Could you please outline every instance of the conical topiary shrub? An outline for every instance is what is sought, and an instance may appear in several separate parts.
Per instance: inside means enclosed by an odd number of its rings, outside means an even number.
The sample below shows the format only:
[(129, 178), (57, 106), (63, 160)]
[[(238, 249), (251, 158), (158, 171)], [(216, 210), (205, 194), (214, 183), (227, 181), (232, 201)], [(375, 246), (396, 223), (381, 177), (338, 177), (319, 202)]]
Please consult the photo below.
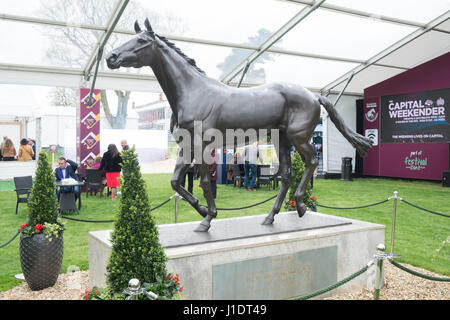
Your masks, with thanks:
[(56, 283), (61, 267), (63, 256), (63, 241), (62, 234), (64, 227), (58, 220), (58, 213), (55, 178), (45, 153), (41, 152), (39, 155), (37, 168), (34, 183), (28, 199), (29, 217), (28, 222), (21, 226), (20, 251), (20, 257), (22, 270), (25, 278), (31, 290), (41, 290), (52, 286)]
[(163, 248), (159, 242), (157, 227), (151, 213), (149, 199), (136, 155), (133, 150), (124, 150), (121, 155), (123, 160), (121, 183), (120, 189), (122, 194), (118, 216), (111, 236), (112, 248), (107, 268), (107, 285), (114, 293), (121, 293), (128, 285), (128, 281), (133, 278), (137, 278), (143, 283), (154, 283), (167, 277), (165, 265), (167, 260)]

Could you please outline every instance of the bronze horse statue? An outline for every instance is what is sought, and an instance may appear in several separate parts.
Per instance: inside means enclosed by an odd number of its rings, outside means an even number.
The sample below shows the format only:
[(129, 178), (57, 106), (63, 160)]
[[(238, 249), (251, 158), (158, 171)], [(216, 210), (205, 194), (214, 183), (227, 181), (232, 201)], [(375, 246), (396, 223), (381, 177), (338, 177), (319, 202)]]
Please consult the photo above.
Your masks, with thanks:
[[(275, 216), (279, 212), (293, 177), (290, 153), (291, 146), (295, 146), (305, 162), (305, 170), (295, 194), (296, 206), (299, 217), (305, 215), (306, 207), (302, 200), (306, 187), (318, 163), (309, 142), (314, 129), (320, 120), (320, 105), (324, 106), (334, 124), (342, 134), (357, 150), (361, 156), (365, 156), (372, 146), (371, 140), (353, 131), (346, 125), (329, 100), (323, 96), (314, 94), (300, 85), (288, 83), (275, 83), (246, 88), (231, 87), (209, 77), (196, 65), (194, 60), (188, 57), (178, 48), (166, 38), (158, 35), (153, 30), (147, 18), (145, 24), (146, 30), (141, 30), (136, 20), (134, 27), (136, 32), (135, 37), (109, 53), (106, 59), (109, 68), (130, 67), (139, 68), (150, 65), (167, 98), (173, 113), (171, 121), (171, 130), (175, 127), (187, 130), (194, 136), (194, 122), (202, 121), (202, 134), (211, 127), (219, 130), (225, 135), (226, 129), (279, 129), (279, 142), (276, 146), (279, 159), (279, 174), (282, 178), (282, 183), (273, 207), (262, 223), (268, 225), (273, 223)], [(181, 149), (171, 181), (172, 188), (196, 209), (204, 218), (195, 231), (205, 232), (209, 230), (211, 220), (217, 216), (217, 211), (211, 191), (210, 180), (210, 165), (196, 158), (195, 154), (190, 155), (199, 165), (202, 186), (207, 202), (207, 207), (199, 204), (199, 200), (179, 184), (189, 168), (190, 164), (183, 161)], [(193, 136), (192, 142), (201, 141), (202, 151), (209, 145), (202, 138)]]

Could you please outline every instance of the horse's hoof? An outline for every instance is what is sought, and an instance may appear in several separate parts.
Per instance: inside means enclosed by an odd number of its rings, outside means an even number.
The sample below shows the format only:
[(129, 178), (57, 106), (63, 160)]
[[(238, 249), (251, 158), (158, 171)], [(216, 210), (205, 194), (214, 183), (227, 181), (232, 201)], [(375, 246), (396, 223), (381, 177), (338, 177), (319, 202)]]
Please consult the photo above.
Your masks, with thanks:
[(211, 225), (205, 225), (207, 224), (200, 223), (198, 227), (193, 231), (198, 232), (207, 232), (209, 230), (210, 226)]
[(273, 224), (274, 220), (273, 218), (266, 217), (264, 221), (263, 220), (262, 225), (269, 225)]
[(303, 217), (306, 212), (307, 209), (305, 204), (301, 203), (297, 203), (297, 209), (298, 215), (300, 218)]

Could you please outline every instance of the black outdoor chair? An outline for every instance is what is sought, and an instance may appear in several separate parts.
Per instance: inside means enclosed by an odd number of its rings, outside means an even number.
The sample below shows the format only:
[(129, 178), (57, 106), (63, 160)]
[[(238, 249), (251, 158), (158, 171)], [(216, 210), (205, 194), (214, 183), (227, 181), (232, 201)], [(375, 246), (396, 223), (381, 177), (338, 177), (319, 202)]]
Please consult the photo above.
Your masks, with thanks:
[(261, 165), (257, 166), (257, 186), (263, 185), (267, 185), (270, 191), (272, 183), (272, 178), (271, 180), (272, 175), (268, 174), (261, 174), (261, 169), (264, 168), (263, 172), (264, 171), (268, 171), (270, 166), (268, 165)]
[[(92, 196), (92, 190), (96, 196), (97, 192), (97, 191), (102, 190), (104, 189), (106, 185), (102, 183), (102, 171), (97, 169), (86, 169), (86, 178), (85, 182), (86, 184), (85, 186), (86, 198), (88, 197), (88, 193), (90, 192)], [(101, 197), (101, 192), (100, 195)]]
[(232, 164), (233, 174), (233, 186), (236, 187), (236, 181), (240, 182), (239, 183), (238, 185), (242, 187), (244, 183), (244, 176), (242, 173), (240, 164)]
[(16, 209), (15, 213), (17, 214), (18, 213), (18, 209), (19, 203), (27, 203), (30, 192), (33, 184), (32, 177), (33, 176), (25, 176), (21, 177), (14, 177), (15, 191), (16, 191), (17, 199)]

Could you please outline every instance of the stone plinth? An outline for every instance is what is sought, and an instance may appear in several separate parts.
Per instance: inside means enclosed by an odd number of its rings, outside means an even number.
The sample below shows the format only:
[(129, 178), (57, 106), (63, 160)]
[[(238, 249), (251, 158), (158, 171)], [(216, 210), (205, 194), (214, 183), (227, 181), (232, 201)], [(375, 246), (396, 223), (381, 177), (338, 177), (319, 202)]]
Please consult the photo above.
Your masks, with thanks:
[[(260, 225), (266, 215), (214, 220), (208, 233), (198, 233), (193, 231), (198, 225), (199, 221), (186, 223), (159, 225), (160, 240), (168, 257), (167, 271), (179, 274), (185, 299), (287, 299), (301, 296), (335, 283), (361, 269), (373, 258), (377, 244), (384, 243), (384, 226), (370, 223), (312, 212), (307, 212), (304, 217), (298, 218), (296, 211), (278, 214), (273, 225)], [(106, 264), (112, 248), (109, 239), (111, 230), (89, 232), (89, 278), (90, 286), (104, 287)], [(359, 290), (363, 287), (373, 288), (375, 283), (375, 269), (372, 268), (367, 272), (329, 294)]]

